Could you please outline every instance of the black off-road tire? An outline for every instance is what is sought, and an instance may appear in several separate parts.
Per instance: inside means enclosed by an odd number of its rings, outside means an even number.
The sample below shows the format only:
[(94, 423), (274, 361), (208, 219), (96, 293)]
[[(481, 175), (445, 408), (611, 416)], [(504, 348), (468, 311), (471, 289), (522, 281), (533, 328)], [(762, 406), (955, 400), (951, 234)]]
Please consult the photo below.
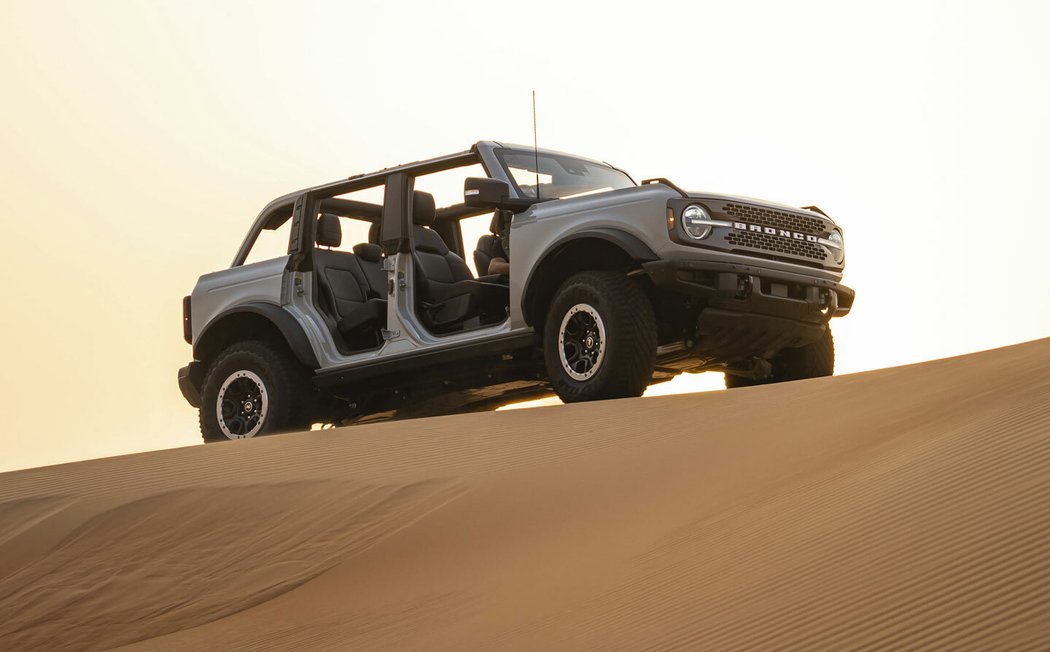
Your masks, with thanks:
[[(609, 271), (589, 271), (575, 274), (565, 281), (556, 293), (549, 310), (544, 329), (544, 355), (547, 371), (554, 391), (565, 403), (640, 396), (651, 381), (657, 345), (656, 323), (651, 302), (638, 284), (623, 274)], [(591, 375), (583, 380), (572, 377), (563, 364), (559, 340), (564, 320), (574, 318), (566, 315), (578, 305), (590, 306), (599, 317), (605, 331), (604, 350)], [(581, 317), (596, 322), (587, 311)]]
[[(308, 374), (303, 366), (282, 346), (277, 346), (268, 342), (252, 340), (233, 344), (220, 353), (208, 368), (204, 378), (199, 419), (201, 433), (205, 442), (225, 441), (231, 439), (257, 436), (307, 428), (311, 422), (312, 394)], [(265, 385), (266, 410), (256, 431), (246, 435), (229, 436), (219, 422), (220, 417), (217, 399), (223, 385), (235, 374), (249, 371)], [(255, 380), (248, 378), (246, 382), (255, 385)], [(229, 430), (235, 419), (230, 419)]]
[(758, 380), (725, 373), (725, 385), (729, 389), (812, 378), (830, 376), (834, 374), (834, 343), (830, 325), (818, 340), (802, 347), (784, 349), (771, 360), (772, 374), (769, 378)]

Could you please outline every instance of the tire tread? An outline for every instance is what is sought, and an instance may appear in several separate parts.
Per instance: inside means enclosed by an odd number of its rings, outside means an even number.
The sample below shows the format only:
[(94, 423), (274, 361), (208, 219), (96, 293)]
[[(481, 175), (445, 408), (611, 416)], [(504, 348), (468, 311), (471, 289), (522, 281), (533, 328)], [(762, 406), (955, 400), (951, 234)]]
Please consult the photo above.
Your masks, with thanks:
[(215, 358), (204, 377), (201, 406), (197, 416), (204, 443), (227, 440), (216, 423), (211, 423), (206, 411), (210, 406), (213, 410), (215, 398), (212, 391), (217, 392), (217, 374), (229, 360), (238, 356), (244, 356), (249, 360), (264, 367), (266, 375), (271, 375), (275, 386), (268, 390), (272, 393), (278, 390), (286, 394), (285, 400), (272, 400), (270, 416), (259, 435), (269, 434), (302, 428), (307, 425), (309, 417), (307, 383), (302, 365), (292, 357), (290, 353), (265, 341), (259, 340), (248, 340), (231, 344)]
[[(655, 319), (651, 302), (640, 286), (622, 273), (610, 271), (589, 271), (575, 274), (565, 281), (555, 295), (545, 330), (545, 355), (553, 389), (564, 402), (571, 402), (640, 396), (651, 380), (657, 342)], [(600, 297), (608, 308), (602, 315), (608, 332), (612, 332), (604, 363), (610, 367), (599, 372), (603, 378), (599, 384), (580, 384), (565, 375), (556, 351), (556, 344), (562, 315), (554, 314), (562, 297), (574, 287), (580, 285), (588, 287)]]

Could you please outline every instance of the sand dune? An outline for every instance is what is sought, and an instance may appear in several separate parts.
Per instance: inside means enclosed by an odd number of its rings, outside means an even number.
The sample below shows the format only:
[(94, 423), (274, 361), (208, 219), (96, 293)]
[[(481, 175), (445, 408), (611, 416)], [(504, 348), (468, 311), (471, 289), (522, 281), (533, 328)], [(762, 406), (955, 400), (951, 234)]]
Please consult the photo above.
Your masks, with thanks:
[(112, 458), (0, 475), (0, 648), (283, 649), (821, 649), (923, 647), (956, 648), (1050, 647), (1050, 339), (974, 355), (864, 374), (739, 390), (397, 422)]

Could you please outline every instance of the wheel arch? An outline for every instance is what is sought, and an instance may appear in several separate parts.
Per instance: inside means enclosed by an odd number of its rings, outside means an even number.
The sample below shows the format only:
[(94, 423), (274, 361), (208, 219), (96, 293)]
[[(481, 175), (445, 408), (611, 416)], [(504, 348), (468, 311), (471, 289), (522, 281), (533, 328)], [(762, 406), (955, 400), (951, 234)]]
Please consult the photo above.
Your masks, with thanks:
[(546, 313), (545, 308), (566, 278), (578, 272), (592, 270), (620, 271), (628, 273), (641, 267), (641, 263), (657, 260), (658, 256), (639, 238), (627, 232), (613, 228), (595, 228), (572, 234), (556, 242), (534, 267), (526, 282), (522, 300), (522, 310), (526, 323), (536, 328), (537, 332), (541, 332)]
[(237, 306), (221, 313), (207, 325), (193, 343), (194, 359), (208, 363), (232, 342), (253, 339), (260, 339), (285, 344), (300, 363), (311, 370), (317, 369), (320, 365), (305, 332), (296, 320), (287, 311), (275, 304), (255, 302)]

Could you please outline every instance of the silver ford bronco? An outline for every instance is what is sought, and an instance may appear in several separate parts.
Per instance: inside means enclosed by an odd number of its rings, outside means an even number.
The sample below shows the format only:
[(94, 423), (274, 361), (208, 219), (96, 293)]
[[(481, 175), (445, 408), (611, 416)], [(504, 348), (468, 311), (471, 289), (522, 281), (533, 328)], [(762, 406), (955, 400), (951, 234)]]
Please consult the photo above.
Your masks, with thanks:
[[(183, 304), (184, 339), (192, 345), (193, 361), (178, 371), (180, 390), (198, 412), (204, 441), (242, 438), (311, 426), (476, 411), (554, 393), (566, 402), (640, 396), (647, 386), (689, 371), (722, 370), (729, 388), (832, 375), (834, 352), (829, 320), (849, 313), (855, 292), (840, 283), (845, 261), (842, 229), (816, 206), (798, 208), (747, 198), (683, 190), (664, 178), (636, 181), (608, 163), (543, 149), (483, 141), (464, 152), (390, 168), (291, 193), (268, 203), (255, 220), (229, 268), (202, 276)], [(280, 248), (257, 262), (249, 262), (263, 241), (276, 237)], [(455, 187), (448, 205), (438, 205), (431, 191)]]

